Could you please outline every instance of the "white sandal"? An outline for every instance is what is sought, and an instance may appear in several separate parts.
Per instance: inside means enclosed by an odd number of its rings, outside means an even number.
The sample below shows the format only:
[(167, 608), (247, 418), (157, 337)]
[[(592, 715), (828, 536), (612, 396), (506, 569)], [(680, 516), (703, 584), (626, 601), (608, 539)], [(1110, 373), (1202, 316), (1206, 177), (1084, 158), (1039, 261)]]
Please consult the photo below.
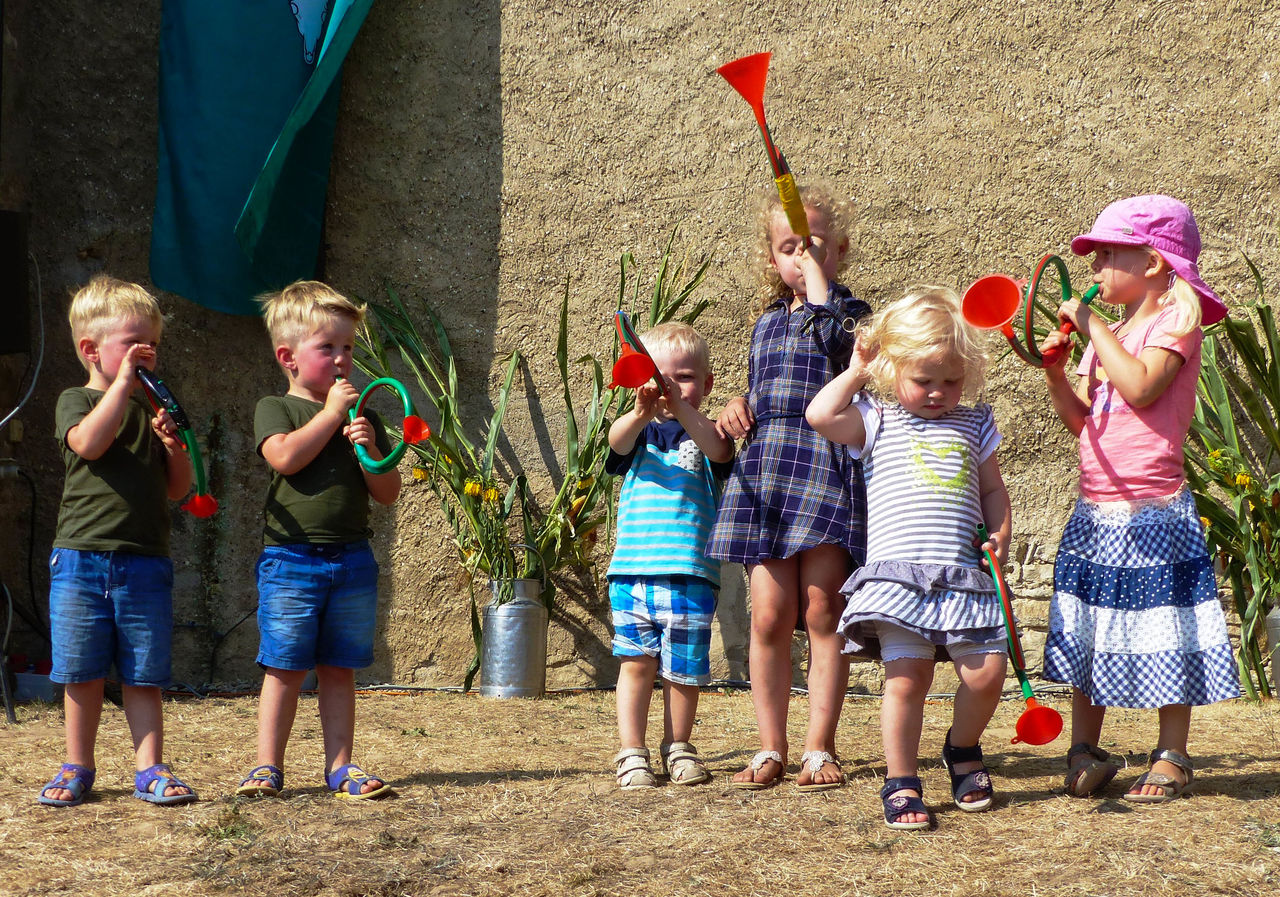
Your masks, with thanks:
[(650, 751), (644, 747), (623, 748), (614, 758), (617, 782), (620, 790), (635, 790), (658, 787), (657, 779), (650, 765)]
[[(752, 779), (745, 781), (731, 781), (731, 787), (744, 790), (763, 790), (774, 786), (785, 777), (786, 765), (780, 753), (772, 750), (763, 750), (756, 753), (748, 765), (748, 769), (752, 772)], [(763, 768), (764, 764), (771, 760), (778, 764), (780, 768), (778, 775), (766, 781), (761, 782), (755, 780), (754, 776)]]
[[(830, 753), (825, 751), (807, 751), (802, 756), (801, 761), (802, 767), (807, 768), (809, 772), (810, 780), (809, 784), (797, 785), (797, 790), (803, 792), (814, 792), (835, 789), (844, 785), (847, 781), (847, 777), (843, 771), (839, 760)], [(837, 780), (828, 782), (816, 782), (812, 780), (828, 762), (836, 767), (840, 772), (840, 776)]]
[(672, 784), (683, 785), (696, 785), (710, 780), (712, 775), (700, 757), (695, 746), (688, 742), (663, 743), (660, 748), (663, 773), (669, 776)]

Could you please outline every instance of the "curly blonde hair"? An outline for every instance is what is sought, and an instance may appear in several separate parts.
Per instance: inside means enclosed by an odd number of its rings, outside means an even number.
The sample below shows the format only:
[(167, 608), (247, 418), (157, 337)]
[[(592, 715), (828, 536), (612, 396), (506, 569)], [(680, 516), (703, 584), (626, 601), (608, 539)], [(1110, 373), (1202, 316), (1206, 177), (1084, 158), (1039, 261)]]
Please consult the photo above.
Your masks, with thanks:
[(963, 363), (965, 393), (972, 396), (980, 391), (987, 362), (983, 333), (967, 323), (962, 316), (960, 296), (953, 290), (945, 286), (920, 285), (909, 287), (904, 296), (883, 309), (858, 331), (858, 339), (866, 351), (876, 353), (868, 371), (873, 388), (885, 397), (895, 396), (899, 377), (905, 368), (925, 360), (941, 357), (956, 357)]
[[(783, 282), (773, 262), (771, 239), (771, 230), (774, 217), (783, 211), (781, 201), (776, 189), (770, 187), (761, 193), (758, 201), (755, 226), (756, 242), (750, 259), (758, 281), (759, 314), (763, 312), (779, 298), (793, 295), (792, 291)], [(853, 223), (852, 204), (828, 185), (819, 182), (797, 188), (805, 209), (815, 209), (826, 217), (831, 235), (841, 242), (848, 239)], [(846, 252), (837, 273), (844, 270), (852, 255)]]

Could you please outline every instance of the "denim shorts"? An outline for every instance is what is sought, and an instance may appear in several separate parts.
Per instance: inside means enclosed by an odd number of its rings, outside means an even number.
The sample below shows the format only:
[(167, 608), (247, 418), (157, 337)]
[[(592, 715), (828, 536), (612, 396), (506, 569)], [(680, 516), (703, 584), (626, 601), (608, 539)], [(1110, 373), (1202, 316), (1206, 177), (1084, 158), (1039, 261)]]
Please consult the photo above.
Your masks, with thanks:
[(716, 590), (709, 581), (697, 576), (610, 577), (609, 594), (615, 635), (612, 642), (613, 654), (621, 658), (647, 656), (660, 658), (659, 674), (662, 678), (679, 684), (702, 685), (710, 681), (710, 646), (712, 621), (717, 601)]
[(51, 680), (62, 684), (88, 682), (107, 677), (114, 663), (123, 685), (162, 688), (171, 683), (172, 607), (173, 566), (170, 558), (112, 551), (96, 552), (54, 547), (50, 557), (50, 611), (52, 654)]
[(313, 669), (317, 664), (352, 669), (367, 667), (372, 663), (376, 618), (378, 566), (367, 541), (337, 544), (295, 544), (264, 547), (256, 567), (259, 594), (258, 617), (261, 644), (256, 661), (261, 667), (295, 671)]

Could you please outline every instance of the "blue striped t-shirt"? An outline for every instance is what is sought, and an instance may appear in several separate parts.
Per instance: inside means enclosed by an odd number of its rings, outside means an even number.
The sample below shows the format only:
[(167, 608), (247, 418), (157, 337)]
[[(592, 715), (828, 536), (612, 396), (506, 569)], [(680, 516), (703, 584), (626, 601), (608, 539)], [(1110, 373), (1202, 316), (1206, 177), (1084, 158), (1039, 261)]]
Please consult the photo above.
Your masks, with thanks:
[(732, 462), (710, 463), (676, 419), (647, 423), (630, 454), (623, 455), (611, 450), (605, 466), (607, 474), (625, 474), (620, 491), (616, 545), (607, 576), (694, 575), (719, 586), (719, 562), (706, 556), (704, 552), (715, 518), (720, 483), (732, 470)]

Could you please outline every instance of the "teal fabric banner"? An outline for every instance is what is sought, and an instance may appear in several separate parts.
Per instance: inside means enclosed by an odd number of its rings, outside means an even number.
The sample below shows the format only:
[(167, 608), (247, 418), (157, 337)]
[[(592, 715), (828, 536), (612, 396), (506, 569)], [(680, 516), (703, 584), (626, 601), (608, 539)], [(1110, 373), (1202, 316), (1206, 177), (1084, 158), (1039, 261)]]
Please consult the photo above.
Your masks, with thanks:
[(151, 277), (156, 286), (217, 310), (234, 314), (257, 314), (255, 295), (316, 273), (320, 254), (326, 190), (342, 63), (374, 0), (220, 0), (216, 3), (164, 0), (160, 48), (160, 136), (158, 182), (151, 246)]

